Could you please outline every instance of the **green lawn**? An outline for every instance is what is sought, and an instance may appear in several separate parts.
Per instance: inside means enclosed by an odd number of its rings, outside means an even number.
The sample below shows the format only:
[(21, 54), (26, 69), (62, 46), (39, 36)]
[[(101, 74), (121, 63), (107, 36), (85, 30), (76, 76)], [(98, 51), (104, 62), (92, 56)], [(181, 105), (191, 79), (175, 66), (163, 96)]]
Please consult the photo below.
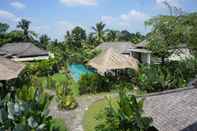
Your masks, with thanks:
[[(52, 78), (54, 80), (58, 82), (60, 82), (69, 81), (69, 85), (72, 91), (74, 96), (78, 96), (79, 94), (78, 84), (73, 80), (67, 76), (63, 73), (57, 73), (53, 75)], [(39, 81), (40, 81), (40, 83), (44, 86), (42, 87), (47, 87), (47, 77), (41, 77), (37, 80)]]
[(58, 73), (53, 75), (53, 79), (58, 81), (62, 82), (66, 80), (67, 80), (67, 78), (65, 74), (61, 73)]
[[(84, 131), (95, 131), (95, 127), (98, 123), (99, 122), (95, 119), (100, 115), (101, 115), (104, 110), (104, 109), (107, 105), (108, 104), (108, 100), (107, 99), (103, 99), (103, 100), (98, 101), (91, 105), (87, 111), (85, 113), (83, 121), (83, 125)], [(117, 100), (115, 97), (115, 101), (113, 98), (112, 103), (114, 105), (116, 105), (116, 100)]]

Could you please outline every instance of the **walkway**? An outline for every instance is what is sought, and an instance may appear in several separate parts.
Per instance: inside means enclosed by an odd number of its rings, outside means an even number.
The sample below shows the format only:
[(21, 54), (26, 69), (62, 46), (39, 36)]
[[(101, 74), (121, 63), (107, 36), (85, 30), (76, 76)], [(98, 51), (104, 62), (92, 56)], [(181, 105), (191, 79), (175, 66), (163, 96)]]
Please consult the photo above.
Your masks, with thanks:
[(106, 95), (107, 97), (107, 94), (97, 94), (99, 95), (84, 96), (78, 97), (77, 100), (79, 105), (78, 106), (75, 110), (67, 111), (62, 111), (58, 110), (57, 103), (55, 99), (55, 97), (52, 101), (50, 106), (49, 107), (50, 113), (53, 117), (63, 119), (65, 122), (65, 124), (69, 130), (70, 131), (84, 131), (83, 128), (82, 121), (83, 123), (83, 117), (85, 112), (88, 108), (90, 105), (99, 100), (105, 98)]

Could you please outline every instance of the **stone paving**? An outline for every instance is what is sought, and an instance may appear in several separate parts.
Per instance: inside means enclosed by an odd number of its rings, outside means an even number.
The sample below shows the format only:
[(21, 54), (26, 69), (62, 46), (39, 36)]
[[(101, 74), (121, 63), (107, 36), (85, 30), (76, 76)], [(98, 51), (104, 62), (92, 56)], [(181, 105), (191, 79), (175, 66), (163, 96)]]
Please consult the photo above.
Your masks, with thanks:
[(87, 110), (89, 106), (95, 102), (104, 98), (105, 98), (106, 95), (102, 94), (103, 95), (100, 95), (84, 96), (77, 98), (78, 105), (79, 104), (77, 108), (73, 110), (67, 111), (62, 111), (58, 110), (57, 103), (55, 99), (55, 97), (52, 101), (50, 106), (49, 107), (50, 115), (51, 115), (56, 118), (59, 118), (65, 121), (65, 124), (69, 131), (84, 131), (82, 123), (84, 114), (86, 110)]

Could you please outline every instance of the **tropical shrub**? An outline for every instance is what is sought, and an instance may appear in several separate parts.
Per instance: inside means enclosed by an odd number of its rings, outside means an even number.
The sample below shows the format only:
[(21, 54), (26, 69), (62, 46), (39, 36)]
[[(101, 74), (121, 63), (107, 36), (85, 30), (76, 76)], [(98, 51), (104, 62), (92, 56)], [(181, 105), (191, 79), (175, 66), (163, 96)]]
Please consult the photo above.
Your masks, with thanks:
[(130, 90), (133, 89), (133, 85), (132, 82), (122, 81), (120, 81), (113, 84), (113, 89), (117, 89), (117, 90), (125, 88)]
[(75, 96), (69, 95), (65, 96), (63, 96), (60, 98), (60, 102), (58, 107), (61, 109), (71, 110), (76, 108), (77, 107), (77, 103), (74, 97)]
[(69, 88), (67, 83), (63, 83), (61, 82), (57, 84), (56, 87), (56, 94), (59, 105), (58, 103), (58, 107), (61, 109), (71, 110), (76, 108), (78, 104), (77, 105), (77, 100), (76, 102), (74, 95), (73, 97), (73, 93), (72, 93), (70, 88)]
[(34, 99), (34, 95), (35, 95), (37, 89), (36, 88), (32, 86), (30, 87), (24, 86), (23, 88), (19, 89), (18, 88), (16, 95), (17, 93), (17, 98), (24, 101), (29, 102), (33, 100)]
[(138, 83), (140, 88), (147, 91), (148, 92), (162, 91), (165, 90), (177, 88), (185, 86), (186, 83), (180, 71), (178, 70), (174, 70), (174, 72), (170, 72), (170, 70), (166, 67), (158, 65), (153, 65), (149, 67), (144, 67), (143, 69), (143, 73), (140, 74), (139, 79), (139, 83)]
[(54, 79), (52, 76), (48, 76), (46, 79), (46, 81), (43, 81), (42, 85), (44, 85), (42, 86), (48, 89), (55, 89), (57, 81), (55, 80)]
[[(32, 63), (27, 63), (26, 67), (15, 81), (14, 85), (16, 88), (20, 88), (24, 86), (33, 86), (31, 85), (38, 87), (54, 87), (54, 82), (52, 78), (50, 76), (59, 71), (57, 70), (56, 69), (56, 63), (52, 60), (45, 60), (47, 61), (43, 61)], [(45, 79), (44, 77), (48, 78), (46, 80), (45, 82), (44, 78)]]
[(148, 92), (153, 92), (166, 90), (171, 89), (180, 88), (185, 87), (187, 83), (197, 75), (197, 62), (195, 59), (191, 59), (193, 60), (189, 60), (180, 62), (171, 62), (164, 65), (158, 65), (142, 66), (141, 69), (140, 74), (138, 78), (138, 86), (139, 88)]
[[(15, 95), (15, 93), (9, 91), (6, 96), (1, 98), (0, 114), (0, 130), (11, 130), (15, 131), (21, 130), (19, 131), (35, 130), (40, 131), (38, 130), (46, 131), (50, 130), (52, 117), (48, 115), (48, 106), (52, 97), (44, 93), (36, 87), (35, 90), (32, 87), (29, 91), (28, 89), (22, 89), (22, 91), (25, 95), (22, 96), (22, 93), (16, 93), (20, 95), (19, 96), (11, 97), (9, 96)], [(29, 94), (30, 98), (28, 100), (26, 94), (28, 94)], [(33, 90), (31, 94), (30, 93), (30, 90)], [(23, 99), (21, 101), (20, 97), (21, 98)], [(29, 87), (25, 87), (23, 88), (27, 88)], [(25, 93), (25, 91), (29, 92)]]
[(108, 91), (110, 90), (110, 87), (108, 82), (106, 78), (97, 74), (91, 73), (93, 74), (86, 74), (82, 75), (78, 83), (79, 85), (80, 94), (93, 93)]
[[(193, 79), (195, 79), (197, 76), (197, 60), (195, 57), (194, 59), (190, 59), (180, 62), (174, 64), (174, 68), (175, 68), (179, 69), (182, 74), (184, 79), (185, 79), (187, 83)], [(172, 71), (176, 70), (172, 68)]]
[(126, 82), (130, 83), (128, 82), (132, 83), (136, 83), (137, 79), (136, 81), (137, 72), (135, 70), (131, 69), (126, 69), (122, 70), (112, 70), (108, 72), (105, 73), (105, 76), (108, 80), (109, 81), (113, 84), (113, 83), (117, 83), (118, 84), (122, 82)]
[(120, 90), (119, 95), (119, 102), (117, 103), (117, 107), (114, 107), (111, 102), (112, 101), (109, 101), (109, 105), (105, 108), (104, 112), (98, 116), (97, 120), (99, 124), (96, 127), (96, 131), (158, 131), (153, 127), (152, 126), (152, 118), (145, 116), (144, 117), (143, 105), (143, 101), (142, 99), (138, 100), (140, 99), (137, 100), (135, 96), (126, 94), (126, 91), (124, 90)]
[(43, 60), (43, 61), (31, 63), (26, 66), (26, 68), (25, 72), (30, 75), (33, 75), (41, 77), (44, 76), (53, 75), (53, 74), (58, 72), (58, 70), (56, 66), (56, 61), (50, 60)]

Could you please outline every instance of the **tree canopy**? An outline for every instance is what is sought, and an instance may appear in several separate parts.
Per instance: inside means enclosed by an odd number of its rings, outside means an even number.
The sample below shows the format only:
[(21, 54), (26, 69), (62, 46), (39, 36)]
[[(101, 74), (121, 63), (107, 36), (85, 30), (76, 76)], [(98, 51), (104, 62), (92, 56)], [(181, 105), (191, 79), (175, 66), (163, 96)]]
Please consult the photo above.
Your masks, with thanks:
[(165, 58), (169, 57), (173, 52), (174, 50), (172, 49), (178, 48), (184, 45), (185, 45), (193, 51), (195, 47), (196, 49), (196, 39), (195, 35), (197, 34), (196, 31), (196, 27), (197, 23), (196, 19), (197, 17), (196, 13), (184, 13), (182, 12), (178, 13), (179, 10), (175, 10), (176, 12), (174, 13), (172, 12), (174, 8), (170, 8), (170, 4), (168, 6), (170, 9), (171, 15), (162, 15), (154, 17), (148, 20), (145, 24), (148, 26), (152, 27), (152, 30), (150, 34), (149, 32), (148, 39), (149, 43), (148, 48), (152, 51), (154, 55), (159, 57), (161, 58), (163, 63), (164, 63)]
[(45, 34), (43, 36), (42, 34), (39, 38), (39, 42), (38, 46), (44, 49), (48, 49), (47, 48), (50, 42), (50, 38)]
[(25, 19), (20, 19), (22, 20), (18, 22), (17, 27), (18, 28), (22, 30), (24, 35), (24, 41), (31, 41), (35, 38), (32, 38), (37, 36), (35, 32), (29, 30), (31, 22)]
[(95, 27), (93, 27), (91, 28), (95, 31), (94, 34), (95, 32), (97, 42), (100, 43), (104, 41), (104, 34), (106, 30), (105, 29), (106, 24), (105, 24), (102, 22), (98, 22)]
[(9, 25), (5, 23), (0, 23), (0, 35), (5, 33), (9, 28)]

